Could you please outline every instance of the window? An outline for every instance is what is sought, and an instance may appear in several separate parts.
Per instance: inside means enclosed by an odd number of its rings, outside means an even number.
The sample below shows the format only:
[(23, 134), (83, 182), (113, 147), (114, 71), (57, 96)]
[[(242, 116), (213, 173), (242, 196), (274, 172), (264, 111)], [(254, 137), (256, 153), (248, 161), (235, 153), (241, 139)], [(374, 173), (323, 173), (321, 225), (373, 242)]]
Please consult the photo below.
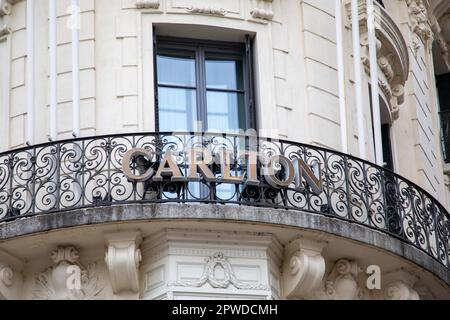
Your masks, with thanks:
[(450, 88), (450, 73), (437, 76), (436, 80), (436, 84), (439, 96), (439, 104), (441, 124), (441, 133), (443, 153), (445, 162), (448, 163), (450, 162), (450, 94), (448, 88)]
[(382, 144), (383, 158), (385, 164), (384, 167), (390, 170), (394, 170), (393, 156), (392, 151), (391, 141), (390, 134), (391, 129), (390, 128), (390, 124), (386, 123), (381, 125)]
[[(379, 105), (381, 121), (381, 133), (382, 145), (383, 159), (384, 163), (383, 167), (390, 170), (394, 171), (394, 166), (391, 137), (391, 129), (389, 112), (389, 108), (386, 103), (381, 94), (379, 97), (380, 105)], [(370, 108), (371, 124), (372, 134), (373, 140), (373, 144), (375, 147), (375, 130), (373, 120), (373, 112), (372, 99), (369, 99)], [(369, 97), (371, 97), (371, 86), (369, 83)]]
[(248, 39), (246, 43), (231, 43), (183, 40), (170, 38), (159, 38), (155, 39), (156, 85), (156, 107), (157, 130), (162, 131), (193, 131), (197, 130), (225, 132), (255, 128), (251, 77), (251, 47)]

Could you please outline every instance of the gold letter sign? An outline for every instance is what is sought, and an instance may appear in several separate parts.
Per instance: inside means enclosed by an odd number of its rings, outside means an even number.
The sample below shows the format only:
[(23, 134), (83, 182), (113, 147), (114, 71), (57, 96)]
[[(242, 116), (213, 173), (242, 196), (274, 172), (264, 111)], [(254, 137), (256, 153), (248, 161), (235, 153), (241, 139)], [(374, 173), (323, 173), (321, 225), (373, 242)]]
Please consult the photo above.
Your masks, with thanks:
[[(203, 179), (207, 182), (238, 184), (260, 185), (257, 173), (257, 163), (260, 163), (261, 175), (267, 184), (274, 188), (289, 188), (300, 191), (304, 190), (303, 180), (310, 187), (313, 193), (320, 194), (323, 190), (323, 185), (320, 166), (318, 162), (315, 171), (304, 160), (297, 158), (291, 159), (282, 155), (275, 155), (267, 159), (255, 151), (241, 151), (236, 160), (245, 158), (247, 163), (246, 169), (240, 175), (232, 176), (230, 171), (234, 159), (232, 150), (223, 149), (214, 157), (208, 149), (196, 147), (186, 150), (187, 161), (179, 164), (170, 150), (166, 151), (159, 163), (154, 164), (158, 166), (156, 173), (151, 167), (145, 170), (133, 164), (136, 157), (141, 156), (151, 162), (155, 154), (151, 151), (140, 148), (133, 148), (124, 155), (122, 163), (122, 169), (125, 176), (135, 183), (150, 180), (160, 182), (167, 178), (174, 182), (197, 181)], [(214, 158), (220, 161), (221, 177), (217, 178), (211, 169), (214, 163)], [(188, 168), (184, 177), (181, 168)]]

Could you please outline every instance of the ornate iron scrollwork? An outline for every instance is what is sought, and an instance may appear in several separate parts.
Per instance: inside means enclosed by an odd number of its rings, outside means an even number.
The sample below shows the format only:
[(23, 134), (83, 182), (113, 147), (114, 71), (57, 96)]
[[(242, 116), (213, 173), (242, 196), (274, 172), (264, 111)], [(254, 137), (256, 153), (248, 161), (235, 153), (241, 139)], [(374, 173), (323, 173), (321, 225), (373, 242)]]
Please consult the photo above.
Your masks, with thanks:
[[(11, 151), (0, 154), (0, 222), (10, 221), (24, 217), (89, 207), (108, 206), (117, 204), (167, 202), (195, 202), (246, 205), (312, 212), (364, 225), (391, 235), (413, 245), (449, 268), (449, 215), (446, 209), (428, 193), (410, 181), (388, 170), (366, 161), (348, 155), (318, 147), (292, 142), (239, 135), (232, 135), (205, 133), (141, 133), (83, 138), (49, 143)], [(229, 166), (233, 175), (246, 176), (247, 165), (238, 152), (250, 148), (260, 154), (269, 158), (278, 155), (293, 161), (300, 159), (310, 167), (319, 162), (323, 188), (321, 193), (314, 192), (307, 184), (299, 187), (298, 181), (285, 188), (277, 188), (266, 182), (258, 169), (259, 185), (225, 183), (221, 178), (222, 172), (220, 167), (213, 163), (208, 168), (217, 179), (213, 181), (202, 179), (195, 181), (150, 180), (143, 182), (130, 181), (122, 170), (124, 155), (133, 148), (148, 150), (148, 156), (140, 156), (130, 160), (130, 168), (137, 176), (151, 169), (156, 172), (166, 152), (170, 151), (176, 164), (185, 177), (189, 174), (187, 148), (206, 148), (215, 156), (223, 148), (233, 151)], [(278, 180), (283, 180), (283, 170), (278, 170), (275, 176)]]

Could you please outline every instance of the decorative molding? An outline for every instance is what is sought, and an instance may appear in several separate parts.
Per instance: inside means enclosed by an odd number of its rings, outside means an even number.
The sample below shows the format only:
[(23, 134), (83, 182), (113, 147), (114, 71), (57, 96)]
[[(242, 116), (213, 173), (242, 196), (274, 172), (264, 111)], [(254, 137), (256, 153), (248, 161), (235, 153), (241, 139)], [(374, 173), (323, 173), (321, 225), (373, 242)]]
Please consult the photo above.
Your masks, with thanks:
[[(9, 16), (11, 14), (13, 1), (11, 0), (0, 0), (0, 18), (5, 16)], [(8, 19), (3, 19), (3, 25), (0, 26), (0, 38), (5, 36), (11, 33), (11, 28), (10, 28)]]
[(227, 14), (227, 10), (223, 9), (225, 8), (206, 7), (191, 6), (187, 8), (186, 7), (186, 11), (193, 14), (200, 14), (218, 16), (224, 16)]
[[(169, 282), (168, 286), (195, 287), (203, 287), (206, 283), (210, 284), (212, 288), (220, 288), (225, 289), (232, 285), (237, 289), (258, 290), (271, 290), (267, 285), (257, 285), (245, 283), (237, 279), (233, 269), (227, 257), (226, 258), (222, 252), (218, 252), (213, 255), (205, 259), (206, 264), (201, 277), (197, 280), (189, 281), (185, 281), (181, 280)], [(216, 268), (222, 268), (225, 276), (221, 279), (216, 278)]]
[(142, 259), (141, 252), (138, 247), (142, 241), (142, 238), (139, 232), (123, 232), (121, 233), (115, 233), (105, 234), (105, 237), (107, 245), (107, 251), (105, 257), (105, 261), (108, 268), (112, 287), (115, 294), (123, 292), (127, 292), (139, 293), (139, 266)]
[(429, 23), (427, 9), (425, 5), (423, 0), (406, 0), (409, 12), (410, 22), (410, 28), (418, 37), (424, 43), (432, 37), (432, 32), (431, 27)]
[[(55, 264), (35, 277), (35, 283), (36, 287), (33, 293), (34, 298), (46, 300), (90, 300), (101, 299), (101, 294), (105, 286), (100, 285), (99, 277), (97, 267), (95, 263), (89, 264), (86, 267), (79, 263), (79, 253), (77, 249), (71, 245), (67, 247), (60, 247), (51, 253), (51, 260)], [(68, 271), (70, 267), (78, 267), (80, 271), (80, 288), (71, 289), (67, 285), (70, 274)]]
[[(404, 92), (404, 87), (409, 75), (409, 60), (408, 47), (400, 30), (395, 22), (383, 8), (376, 4), (375, 9), (375, 26), (377, 41), (377, 56), (378, 66), (380, 70), (379, 80), (380, 88), (387, 98), (392, 120), (397, 119), (399, 114), (398, 106), (403, 104), (405, 99)], [(370, 75), (370, 64), (368, 43), (366, 1), (360, 1), (359, 6), (360, 26), (361, 30), (362, 60), (366, 72)], [(347, 15), (351, 15), (350, 6), (347, 6)]]
[(19, 298), (18, 294), (21, 292), (21, 288), (23, 281), (22, 275), (22, 271), (24, 267), (24, 263), (23, 261), (0, 249), (0, 300), (5, 299), (17, 299)]
[(139, 9), (159, 9), (160, 5), (160, 1), (158, 0), (136, 0), (136, 7)]
[(336, 262), (326, 280), (323, 291), (319, 294), (325, 299), (334, 300), (354, 300), (361, 299), (364, 294), (363, 288), (359, 287), (357, 277), (362, 270), (358, 264), (354, 261), (346, 259), (341, 259)]
[(325, 261), (322, 255), (322, 250), (327, 244), (326, 242), (304, 239), (298, 239), (287, 245), (285, 252), (285, 261), (283, 267), (282, 284), (283, 282), (283, 297), (289, 299), (302, 299), (307, 298), (320, 287), (325, 271)]
[(417, 291), (413, 288), (414, 284), (418, 281), (418, 278), (402, 268), (393, 272), (387, 274), (383, 276), (383, 279), (386, 284), (384, 287), (384, 298), (388, 300), (420, 300), (419, 295)]
[[(146, 238), (141, 247), (141, 250), (145, 261), (150, 260), (156, 260), (160, 259), (168, 254), (171, 255), (194, 256), (200, 257), (211, 256), (217, 252), (217, 248), (203, 247), (194, 246), (187, 248), (183, 246), (169, 245), (168, 242), (173, 244), (177, 243), (184, 244), (187, 238), (203, 242), (223, 244), (231, 244), (235, 243), (235, 233), (223, 232), (218, 233), (221, 237), (213, 236), (210, 233), (199, 230), (181, 230), (167, 229), (150, 237)], [(255, 244), (254, 236), (258, 236), (257, 244), (264, 247), (268, 246), (269, 250), (239, 249), (232, 246), (220, 250), (226, 256), (230, 258), (263, 259), (267, 259), (269, 255), (274, 258), (277, 262), (282, 260), (282, 246), (271, 234), (256, 234), (246, 233), (245, 236), (241, 234), (241, 238), (244, 242), (248, 240)]]

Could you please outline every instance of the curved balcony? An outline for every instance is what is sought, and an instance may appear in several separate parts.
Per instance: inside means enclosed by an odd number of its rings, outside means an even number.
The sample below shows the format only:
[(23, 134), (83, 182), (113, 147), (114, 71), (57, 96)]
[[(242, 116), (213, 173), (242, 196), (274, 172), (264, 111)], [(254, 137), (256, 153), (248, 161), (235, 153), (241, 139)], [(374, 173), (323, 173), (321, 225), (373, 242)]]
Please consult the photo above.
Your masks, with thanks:
[[(153, 203), (202, 203), (264, 207), (289, 210), (300, 215), (305, 212), (326, 216), (365, 226), (396, 238), (421, 250), (449, 269), (449, 214), (441, 204), (424, 190), (412, 182), (390, 171), (369, 162), (338, 152), (300, 143), (251, 136), (207, 133), (139, 133), (121, 135), (100, 136), (48, 143), (20, 149), (0, 154), (0, 222), (4, 223), (28, 217), (56, 213), (71, 214), (71, 210), (119, 205)], [(200, 151), (200, 158), (196, 153), (194, 163), (192, 150)]]

